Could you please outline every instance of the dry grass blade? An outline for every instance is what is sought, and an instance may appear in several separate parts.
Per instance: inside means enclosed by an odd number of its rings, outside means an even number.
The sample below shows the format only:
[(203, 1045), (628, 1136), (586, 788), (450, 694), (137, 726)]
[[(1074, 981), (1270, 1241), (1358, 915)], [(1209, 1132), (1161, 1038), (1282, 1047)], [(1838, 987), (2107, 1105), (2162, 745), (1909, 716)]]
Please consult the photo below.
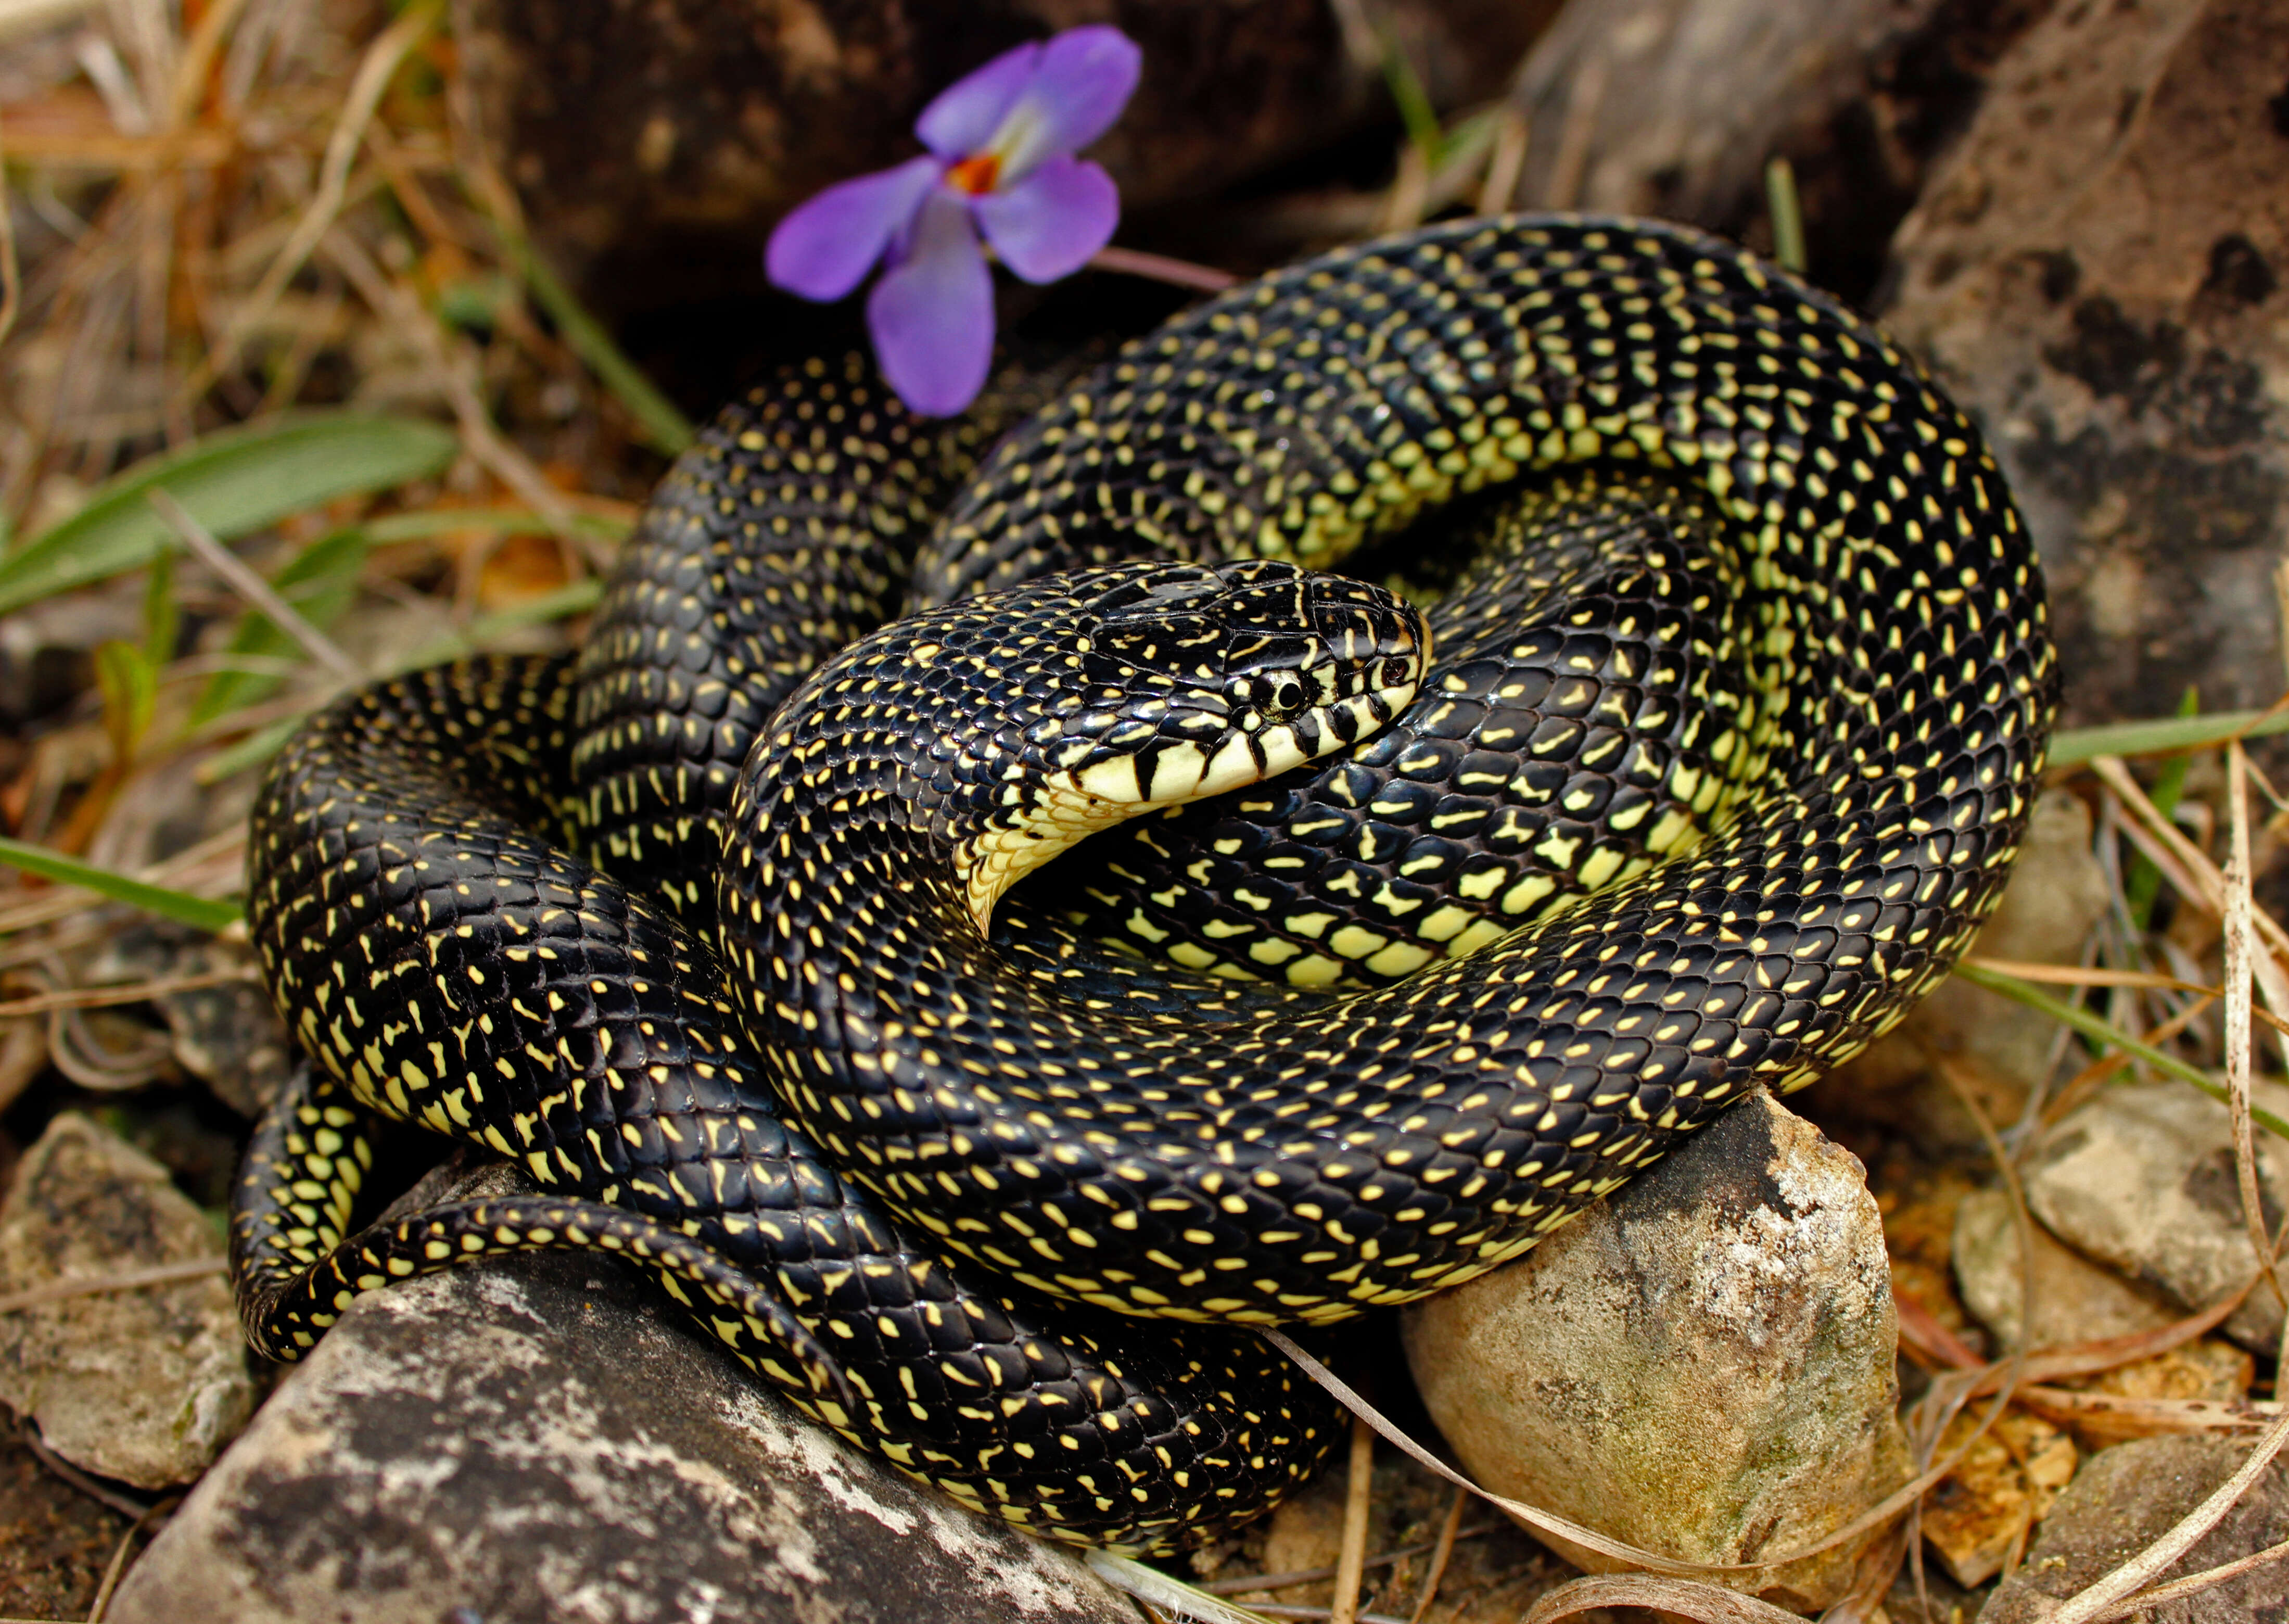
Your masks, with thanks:
[[(2112, 970), (2089, 966), (2068, 966), (1966, 956), (1962, 963), (1972, 967), (2042, 984), (2083, 987), (2096, 986), (2144, 988), (2184, 992), (2213, 1001), (2226, 997), (2224, 989), (2157, 972)], [(2289, 1034), (2289, 1022), (2267, 1011), (2252, 1009), (2250, 1015), (2282, 1032)], [(2144, 1042), (2157, 1042), (2156, 1035), (2148, 1035)]]
[[(1229, 1595), (1330, 1580), (1337, 1572), (1332, 1565), (1279, 1573), (1235, 1575), (1200, 1584), (1198, 1588), (1210, 1594)], [(1418, 1542), (1368, 1556), (1363, 1565), (1370, 1570), (1439, 1549), (1439, 1541)], [(1455, 1543), (1479, 1537), (1508, 1525), (1498, 1521), (1489, 1521), (1459, 1530), (1454, 1537)], [(1468, 1494), (1457, 1492), (1466, 1504)]]
[[(2153, 851), (2142, 845), (2159, 868), (2172, 858), (2182, 870), (2182, 878), (2165, 868), (2165, 873), (2186, 897), (2222, 919), (2226, 888), (2221, 873), (2149, 798), (2118, 756), (2094, 757), (2090, 765), (2133, 815), (2134, 822), (2125, 827), (2134, 837), (2141, 831), (2169, 850), (2167, 858), (2158, 858)], [(2289, 972), (2285, 972), (2277, 955), (2289, 951), (2289, 932), (2265, 911), (2253, 913), (2253, 924), (2272, 945), (2272, 951), (2252, 955), (2251, 970), (2274, 1013), (2289, 1020)], [(2289, 1059), (2289, 1036), (2284, 1036), (2285, 1059)]]
[(1609, 71), (1607, 59), (1600, 53), (1580, 64), (1571, 85), (1558, 147), (1553, 157), (1543, 203), (1550, 209), (1562, 211), (1574, 207), (1587, 166)]
[(1895, 1293), (1895, 1309), (1902, 1347), (1929, 1367), (1948, 1366), (1964, 1370), (1983, 1368), (1985, 1362), (1941, 1322), (1913, 1296), (1904, 1293)]
[(12, 208), (6, 176), (4, 132), (0, 132), (0, 341), (4, 341), (14, 327), (21, 305), (21, 271), (12, 223)]
[(255, 980), (250, 970), (230, 969), (133, 983), (52, 991), (0, 1003), (0, 1019), (19, 1017), (62, 1009), (104, 1007), (145, 1001), (171, 994)]
[(1152, 1609), (1207, 1624), (1256, 1624), (1267, 1614), (1224, 1600), (1133, 1559), (1093, 1548), (1080, 1553), (1084, 1564), (1099, 1578)]
[(187, 391), (195, 396), (231, 366), (244, 339), (266, 318), (286, 287), (329, 232), (344, 206), (350, 169), (382, 95), (408, 54), (437, 21), (442, 7), (435, 0), (411, 8), (371, 42), (351, 84), (341, 113), (328, 140), (316, 190), (259, 284), (237, 309), (211, 354), (191, 379)]
[(224, 41), (236, 23), (247, 0), (219, 0), (200, 13), (178, 61), (164, 123), (170, 132), (179, 131), (191, 121), (205, 92), (211, 69)]
[(2225, 1055), (2238, 1190), (2245, 1226), (2261, 1268), (2285, 1308), (2289, 1308), (2289, 1293), (2284, 1291), (2262, 1211), (2251, 1108), (2252, 1036), (2251, 1029), (2253, 905), (2246, 794), (2245, 758), (2237, 741), (2228, 751), (2228, 803), (2232, 850), (2223, 877), (2224, 904)]
[(2238, 1559), (2133, 1595), (2094, 1617), (2090, 1624), (2107, 1624), (2206, 1589), (2289, 1556), (2289, 1540), (2285, 1540)]
[(2202, 1336), (2229, 1317), (2264, 1275), (2254, 1272), (2242, 1287), (2196, 1314), (2154, 1330), (2062, 1348), (2040, 1350), (2030, 1356), (2024, 1367), (2025, 1380), (2038, 1382), (2095, 1374), (2156, 1356)]
[[(2040, 1116), (2045, 1125), (2054, 1124), (2086, 1100), (2118, 1072), (2131, 1064), (2136, 1057), (2127, 1051), (2118, 1049), (2097, 1059), (2077, 1074), (2045, 1104)], [(2141, 1045), (2153, 1050), (2178, 1036), (2218, 1002), (2216, 996), (2205, 996), (2139, 1036)]]
[(342, 680), (353, 684), (363, 680), (363, 673), (355, 661), (210, 532), (164, 488), (151, 491), (149, 504), (190, 550), (252, 607), (299, 644), (307, 652)]
[[(428, 362), (438, 387), (452, 408), (467, 452), (518, 495), (535, 512), (546, 519), (555, 533), (591, 548), (596, 540), (579, 523), (570, 504), (499, 431), (474, 386), (478, 368), (465, 342), (457, 342), (420, 300), (393, 284), (360, 244), (343, 232), (330, 232), (320, 244), (321, 253), (345, 275), (371, 308), (414, 341)], [(597, 562), (609, 562), (610, 548), (598, 554)]]
[(123, 1535), (105, 1573), (88, 1615), (87, 1624), (101, 1624), (118, 1584), (124, 1572), (137, 1539), (154, 1520), (165, 1518), (180, 1504), (181, 1495), (170, 1496), (147, 1508)]
[[(2152, 1411), (2152, 1415), (2187, 1418), (2228, 1413), (2237, 1416), (2259, 1413), (2254, 1409), (2208, 1401), (2154, 1401), (2128, 1399), (2041, 1385), (2063, 1379), (2087, 1377), (2157, 1356), (2207, 1333), (2232, 1314), (2264, 1276), (2254, 1272), (2242, 1287), (2197, 1314), (2148, 1332), (2033, 1353), (2023, 1363), (2015, 1397), (2038, 1410), (2047, 1404), (2081, 1415), (2104, 1412), (2133, 1413), (2134, 1406), (2155, 1403), (2194, 1407)], [(2006, 1367), (2006, 1363), (1985, 1364), (1909, 1298), (1901, 1297), (1902, 1337), (1936, 1361), (1977, 1375), (1965, 1396), (1992, 1391)], [(2215, 1426), (2205, 1420), (2199, 1426), (2174, 1423), (2152, 1428), (2164, 1431), (2213, 1430)]]
[(1644, 1574), (1589, 1575), (1547, 1593), (1527, 1615), (1525, 1624), (1549, 1624), (1588, 1612), (1617, 1607), (1646, 1608), (1707, 1624), (1803, 1624), (1798, 1615), (1751, 1596), (1685, 1580)]
[(2107, 1441), (2172, 1435), (2258, 1432), (2283, 1411), (2277, 1402), (2138, 1397), (2031, 1383), (2019, 1389), (2015, 1398), (2026, 1408), (2058, 1424)]
[(2009, 1397), (2007, 1391), (1974, 1431), (1942, 1460), (1847, 1523), (1805, 1548), (1751, 1564), (1704, 1564), (1668, 1556), (1617, 1540), (1543, 1508), (1488, 1492), (1443, 1461), (1370, 1404), (1320, 1362), (1279, 1331), (1260, 1327), (1257, 1333), (1395, 1447), (1441, 1479), (1501, 1508), (1531, 1529), (1549, 1532), (1623, 1564), (1677, 1578), (1759, 1573), (1798, 1562), (1843, 1545), (1890, 1523), (1934, 1485), (1952, 1474), (1963, 1456), (1999, 1415)]
[(1494, 215), (1507, 212), (1512, 205), (1528, 150), (1530, 126), (1521, 109), (1506, 101), (1497, 112), (1494, 144), (1475, 211), (1481, 215)]
[(2151, 1582), (2221, 1520), (2289, 1442), (2289, 1413), (2277, 1418), (2249, 1454), (2244, 1464), (2201, 1504), (2137, 1556), (2061, 1604), (2046, 1624), (2090, 1624), (2114, 1612), (2114, 1605)]

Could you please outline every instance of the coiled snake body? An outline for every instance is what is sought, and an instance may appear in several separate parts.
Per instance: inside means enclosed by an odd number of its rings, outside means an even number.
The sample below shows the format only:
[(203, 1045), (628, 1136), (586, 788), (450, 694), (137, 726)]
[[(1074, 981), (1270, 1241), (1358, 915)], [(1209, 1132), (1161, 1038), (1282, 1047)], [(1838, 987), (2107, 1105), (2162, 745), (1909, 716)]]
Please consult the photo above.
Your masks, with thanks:
[[(1184, 1543), (1261, 1511), (1312, 1466), (1331, 1433), (1326, 1409), (1242, 1332), (1138, 1322), (1325, 1323), (1438, 1290), (1509, 1259), (1752, 1087), (1795, 1088), (1863, 1046), (1943, 974), (1997, 897), (2024, 822), (2055, 699), (2040, 578), (2024, 531), (1975, 429), (1878, 333), (1788, 277), (1699, 234), (1637, 221), (1527, 218), (1438, 227), (1285, 270), (1184, 316), (1047, 403), (963, 479), (987, 428), (914, 424), (852, 371), (818, 366), (727, 413), (662, 489), (575, 671), (543, 660), (469, 661), (365, 692), (311, 724), (283, 754), (257, 808), (250, 917), (279, 1007), (328, 1075), (273, 1110), (251, 1150), (233, 1230), (243, 1311), (259, 1346), (291, 1356), (369, 1285), (503, 1250), (586, 1244), (642, 1258), (736, 1351), (819, 1420), (974, 1505), (1060, 1537), (1136, 1549)], [(438, 1208), (348, 1233), (373, 1112), (484, 1144), (528, 1172), (534, 1196)], [(1446, 586), (1427, 618), (1384, 588), (1310, 573), (1381, 540), (1367, 561), (1406, 592)], [(1466, 532), (1459, 564), (1416, 545), (1433, 519)], [(1027, 887), (1009, 884), (1082, 835), (1119, 822)], [(1160, 968), (1089, 944), (1150, 948)]]

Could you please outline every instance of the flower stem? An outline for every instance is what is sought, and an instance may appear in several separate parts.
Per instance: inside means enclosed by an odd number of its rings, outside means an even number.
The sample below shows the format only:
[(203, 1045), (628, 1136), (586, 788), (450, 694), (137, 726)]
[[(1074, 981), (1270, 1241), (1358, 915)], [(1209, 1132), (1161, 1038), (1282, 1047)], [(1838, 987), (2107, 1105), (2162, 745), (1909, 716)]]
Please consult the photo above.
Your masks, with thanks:
[(1230, 272), (1174, 258), (1109, 245), (1094, 254), (1088, 263), (1094, 268), (1133, 275), (1179, 286), (1213, 292), (1222, 292), (1236, 284), (1241, 279)]

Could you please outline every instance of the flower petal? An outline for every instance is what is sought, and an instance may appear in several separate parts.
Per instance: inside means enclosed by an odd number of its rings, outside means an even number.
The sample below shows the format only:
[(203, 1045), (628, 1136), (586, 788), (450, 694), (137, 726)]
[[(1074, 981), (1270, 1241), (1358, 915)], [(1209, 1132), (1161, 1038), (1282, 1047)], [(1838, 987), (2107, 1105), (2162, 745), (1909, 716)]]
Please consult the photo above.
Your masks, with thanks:
[(1048, 159), (1017, 184), (977, 198), (971, 206), (984, 234), (1009, 270), (1026, 281), (1045, 284), (1073, 273), (1108, 243), (1120, 219), (1119, 193), (1109, 174), (1097, 164), (1062, 155)]
[(770, 238), (764, 259), (768, 277), (777, 286), (817, 301), (835, 301), (851, 292), (934, 190), (941, 165), (935, 157), (922, 156), (889, 169), (836, 184), (810, 198), (782, 219)]
[(1098, 139), (1119, 118), (1140, 78), (1142, 50), (1118, 28), (1102, 24), (1066, 29), (1046, 43), (1030, 82), (1009, 105), (991, 139), (990, 148), (1002, 159), (1002, 172), (1008, 182), (1019, 179), (1053, 155), (1074, 153)]
[(1043, 45), (1033, 41), (1001, 54), (946, 88), (929, 102), (917, 119), (914, 132), (929, 148), (941, 157), (961, 158), (984, 148), (1014, 102), (1033, 76)]
[(990, 366), (993, 326), (992, 278), (963, 201), (940, 188), (924, 203), (905, 253), (877, 283), (866, 301), (869, 329), (884, 378), (913, 412), (923, 416), (948, 416), (965, 409), (982, 387)]

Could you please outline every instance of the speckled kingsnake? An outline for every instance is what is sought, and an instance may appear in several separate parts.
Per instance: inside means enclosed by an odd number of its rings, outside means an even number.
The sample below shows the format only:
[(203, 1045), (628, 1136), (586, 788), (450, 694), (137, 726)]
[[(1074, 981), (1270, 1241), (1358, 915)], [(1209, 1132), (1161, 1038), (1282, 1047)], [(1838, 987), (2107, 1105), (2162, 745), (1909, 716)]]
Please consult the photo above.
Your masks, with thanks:
[[(257, 808), (250, 917), (281, 1010), (333, 1076), (273, 1113), (251, 1156), (234, 1236), (249, 1322), (266, 1348), (306, 1347), (358, 1288), (498, 1249), (606, 1244), (647, 1256), (704, 1321), (815, 1414), (965, 1500), (1065, 1537), (1137, 1547), (1178, 1542), (1262, 1509), (1317, 1457), (1327, 1415), (1240, 1337), (1111, 1317), (1323, 1322), (1438, 1289), (1505, 1260), (1756, 1084), (1793, 1088), (1865, 1044), (1943, 973), (1999, 891), (2040, 764), (2055, 688), (2039, 575), (2022, 527), (1974, 430), (1881, 335), (1797, 283), (1699, 234), (1637, 222), (1533, 218), (1440, 226), (1281, 271), (1182, 316), (1050, 402), (961, 480), (979, 429), (916, 425), (851, 372), (816, 366), (726, 414), (662, 489), (573, 673), (530, 660), (448, 667), (347, 700), (290, 745)], [(1241, 558), (1322, 566), (1439, 510), (1524, 480), (1519, 506), (1483, 516), (1473, 585), (1431, 612), (1440, 659), (1398, 728), (1230, 796), (1124, 825), (1041, 902), (998, 888), (1085, 828), (1340, 742), (1413, 686), (1419, 623), (1385, 594)], [(544, 1188), (527, 1200), (440, 1209), (343, 1241), (370, 1110), (416, 1121), (509, 1155)], [(1517, 512), (1586, 514), (1572, 538), (1522, 553)], [(1108, 958), (1083, 940), (1106, 932), (1213, 975)], [(905, 620), (844, 649), (897, 607), (900, 568), (955, 484), (915, 564)], [(568, 853), (655, 886), (682, 922)], [(1376, 567), (1422, 576), (1405, 536)]]

